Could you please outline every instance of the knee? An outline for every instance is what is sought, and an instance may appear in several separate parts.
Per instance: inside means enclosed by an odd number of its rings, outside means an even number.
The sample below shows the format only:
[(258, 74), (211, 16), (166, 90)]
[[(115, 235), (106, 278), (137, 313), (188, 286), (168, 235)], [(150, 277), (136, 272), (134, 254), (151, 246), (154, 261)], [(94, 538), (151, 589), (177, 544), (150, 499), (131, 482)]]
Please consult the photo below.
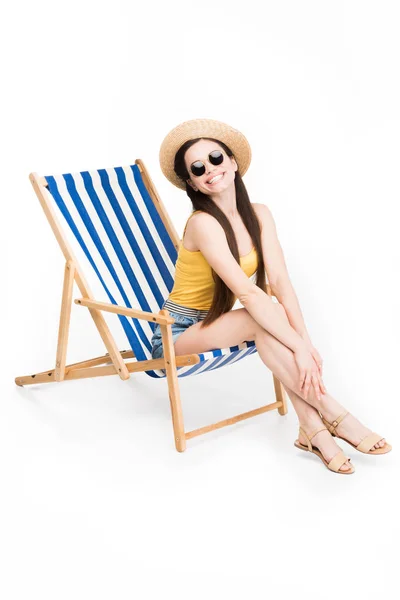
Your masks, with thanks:
[[(249, 314), (248, 315), (250, 321), (249, 325), (253, 332), (253, 340), (257, 336), (263, 336), (268, 338), (272, 335), (266, 330)], [(276, 314), (285, 318), (287, 322), (289, 322), (286, 311), (283, 305), (279, 303), (274, 303), (274, 307), (276, 311)]]
[(263, 333), (267, 333), (265, 329), (254, 319), (246, 309), (241, 309), (245, 311), (246, 317), (245, 322), (246, 336), (246, 340), (255, 340), (257, 336)]

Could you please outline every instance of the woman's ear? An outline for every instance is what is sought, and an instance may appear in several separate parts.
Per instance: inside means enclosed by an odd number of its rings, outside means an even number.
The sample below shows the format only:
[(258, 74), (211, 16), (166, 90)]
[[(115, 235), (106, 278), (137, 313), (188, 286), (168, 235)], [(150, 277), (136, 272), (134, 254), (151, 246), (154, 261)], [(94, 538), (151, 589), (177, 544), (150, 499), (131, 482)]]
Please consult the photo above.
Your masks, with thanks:
[(236, 161), (233, 155), (232, 157), (230, 157), (232, 163), (234, 167), (235, 172), (236, 171), (238, 170), (238, 166)]

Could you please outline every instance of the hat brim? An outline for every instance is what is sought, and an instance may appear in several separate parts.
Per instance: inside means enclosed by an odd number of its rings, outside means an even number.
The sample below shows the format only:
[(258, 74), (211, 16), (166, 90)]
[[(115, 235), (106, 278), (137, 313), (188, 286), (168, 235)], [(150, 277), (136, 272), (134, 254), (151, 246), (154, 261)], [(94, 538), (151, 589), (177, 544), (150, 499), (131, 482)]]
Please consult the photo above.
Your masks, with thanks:
[(230, 126), (220, 121), (209, 119), (193, 119), (180, 124), (170, 131), (164, 139), (160, 148), (159, 157), (161, 169), (166, 178), (177, 187), (184, 190), (186, 189), (186, 184), (181, 178), (177, 176), (174, 170), (174, 164), (175, 156), (180, 147), (188, 140), (205, 137), (209, 137), (221, 141), (231, 149), (238, 166), (238, 170), (241, 176), (245, 174), (251, 162), (251, 149), (248, 141), (242, 133)]

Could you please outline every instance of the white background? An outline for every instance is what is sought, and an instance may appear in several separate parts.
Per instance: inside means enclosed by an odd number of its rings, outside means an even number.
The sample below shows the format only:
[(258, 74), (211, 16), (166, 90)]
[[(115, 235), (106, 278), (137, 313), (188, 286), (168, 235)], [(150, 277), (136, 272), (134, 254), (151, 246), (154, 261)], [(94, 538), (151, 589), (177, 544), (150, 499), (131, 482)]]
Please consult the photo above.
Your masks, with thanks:
[[(6, 600), (33, 598), (49, 599), (268, 598), (398, 598), (399, 491), (399, 278), (400, 39), (398, 2), (345, 1), (215, 2), (41, 1), (8, 4), (1, 18), (2, 254), (4, 272), (1, 301), (2, 359), (0, 438), (1, 596)], [(166, 384), (139, 373), (124, 383), (116, 377), (16, 388), (13, 378), (54, 367), (64, 260), (28, 179), (29, 173), (50, 174), (132, 164), (142, 157), (180, 235), (191, 208), (189, 199), (163, 177), (157, 158), (162, 138), (179, 122), (198, 117), (219, 119), (243, 131), (252, 146), (253, 160), (244, 178), (251, 201), (267, 203), (273, 213), (290, 274), (312, 341), (324, 360), (324, 379), (330, 393), (365, 423), (393, 443), (391, 454), (369, 457), (340, 442), (357, 469), (355, 475), (343, 478), (326, 469), (316, 456), (298, 451), (292, 444), (298, 433), (296, 415), (290, 403), (285, 418), (274, 411), (189, 441), (183, 455), (175, 451)], [(187, 431), (274, 401), (272, 376), (256, 354), (233, 366), (179, 382)], [(86, 310), (73, 305), (68, 361), (73, 362), (103, 354), (106, 350)], [(108, 320), (117, 339), (120, 334), (117, 317)]]

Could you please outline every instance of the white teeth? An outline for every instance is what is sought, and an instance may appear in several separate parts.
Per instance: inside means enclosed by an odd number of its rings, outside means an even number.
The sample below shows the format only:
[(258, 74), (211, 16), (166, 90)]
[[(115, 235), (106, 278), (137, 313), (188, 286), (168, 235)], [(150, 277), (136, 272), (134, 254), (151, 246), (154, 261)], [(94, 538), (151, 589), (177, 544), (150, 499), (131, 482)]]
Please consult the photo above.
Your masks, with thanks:
[(222, 178), (223, 176), (223, 174), (219, 175), (213, 178), (209, 181), (209, 183), (213, 183), (218, 180)]

